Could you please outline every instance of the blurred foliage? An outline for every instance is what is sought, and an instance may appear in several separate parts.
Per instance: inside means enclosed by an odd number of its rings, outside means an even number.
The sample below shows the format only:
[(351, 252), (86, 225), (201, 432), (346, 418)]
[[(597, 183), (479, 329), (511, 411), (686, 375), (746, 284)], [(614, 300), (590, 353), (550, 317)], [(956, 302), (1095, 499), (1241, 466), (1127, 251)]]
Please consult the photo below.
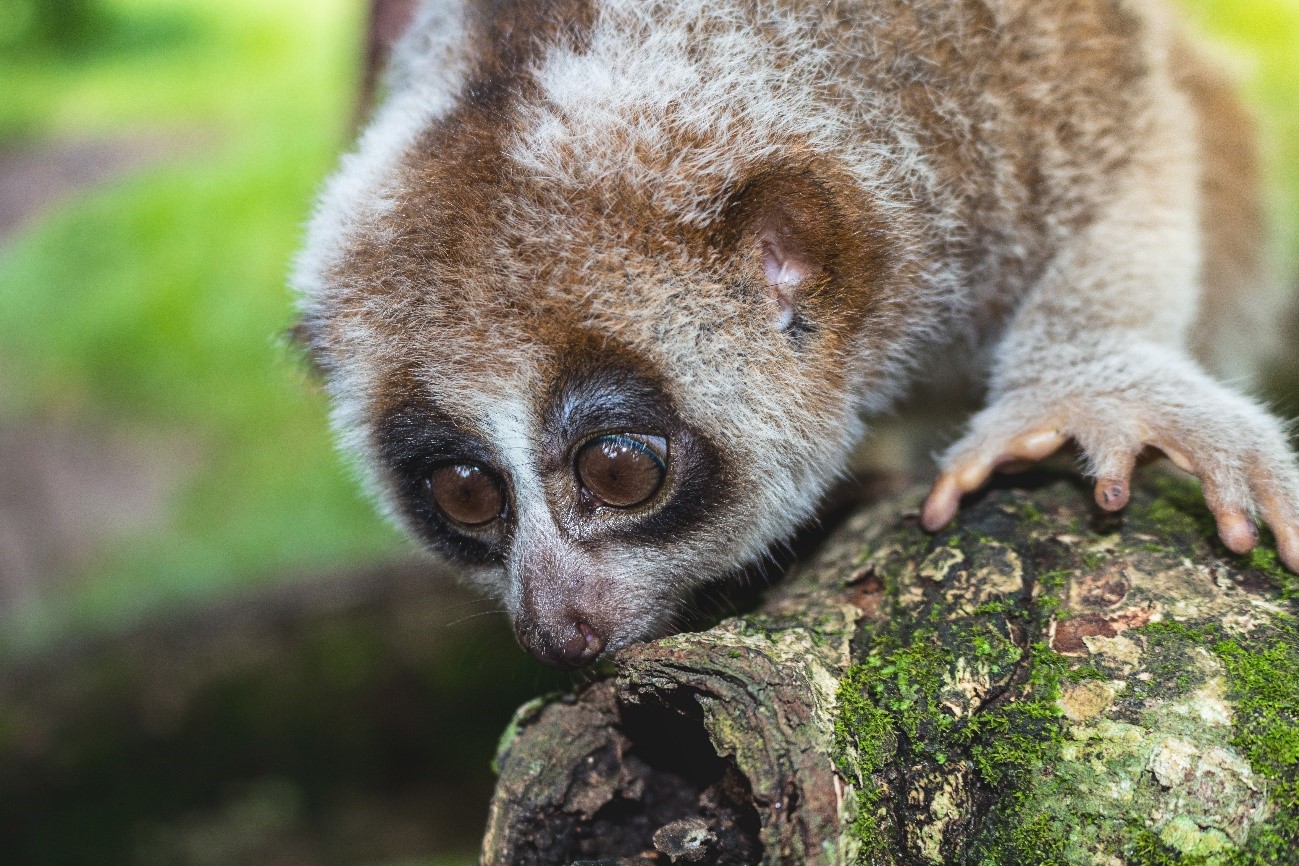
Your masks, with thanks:
[(1272, 176), (1271, 190), (1276, 207), (1284, 265), (1293, 277), (1299, 257), (1299, 108), (1299, 0), (1177, 0), (1205, 39), (1210, 54), (1241, 82), (1257, 112), (1265, 134), (1264, 141)]
[[(0, 34), (14, 32), (13, 38), (0, 37), (0, 79), (5, 85), (0, 105), (0, 139), (58, 134), (78, 135), (185, 125), (224, 135), (227, 146), (253, 128), (272, 130), (271, 139), (308, 132), (293, 128), (293, 121), (311, 122), (323, 151), (336, 151), (345, 142), (364, 15), (364, 0), (275, 0), (269, 3), (252, 0), (92, 0), (93, 34), (84, 38), (67, 34), (44, 40), (22, 38), (21, 11), (27, 4), (40, 8), (61, 0), (5, 0)], [(9, 4), (17, 4), (18, 16), (9, 16)], [(327, 170), (329, 158), (317, 168)]]
[[(120, 31), (172, 33), (151, 52), (105, 50), (68, 60), (64, 54), (21, 52), (0, 56), (0, 77), (14, 84), (0, 103), (0, 129), (28, 137), (143, 129), (199, 135), (194, 156), (127, 178), (58, 209), (0, 253), (0, 368), (22, 374), (0, 376), (0, 411), (16, 417), (40, 417), (99, 427), (124, 427), (140, 440), (179, 443), (193, 456), (165, 527), (122, 542), (71, 582), (72, 591), (25, 610), (7, 636), (26, 643), (58, 632), (60, 624), (113, 622), (166, 603), (229, 591), (237, 583), (368, 559), (397, 550), (396, 536), (377, 519), (332, 451), (322, 399), (278, 337), (292, 321), (284, 280), (316, 184), (327, 173), (349, 133), (363, 8), (356, 0), (226, 0), (220, 4), (166, 0), (102, 0)], [(188, 21), (183, 29), (158, 23)]]
[(0, 17), (0, 46), (8, 48), (50, 48), (68, 50), (86, 45), (105, 24), (107, 16), (99, 0), (7, 0), (5, 15)]

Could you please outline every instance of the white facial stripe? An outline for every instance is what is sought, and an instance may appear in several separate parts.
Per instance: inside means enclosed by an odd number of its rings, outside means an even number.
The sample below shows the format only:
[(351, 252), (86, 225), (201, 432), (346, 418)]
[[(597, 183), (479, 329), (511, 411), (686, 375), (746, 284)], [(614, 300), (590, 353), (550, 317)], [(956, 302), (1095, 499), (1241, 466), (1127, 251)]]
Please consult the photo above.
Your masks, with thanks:
[(504, 398), (485, 403), (479, 410), (487, 425), (488, 440), (494, 446), (510, 477), (520, 520), (533, 520), (535, 512), (547, 513), (544, 491), (536, 469), (535, 445), (537, 420), (531, 406), (518, 398)]
[[(539, 421), (533, 406), (519, 398), (507, 397), (485, 403), (479, 408), (480, 416), (486, 419), (488, 437), (508, 473), (515, 504), (515, 534), (512, 555), (508, 558), (512, 564), (520, 563), (527, 550), (545, 546), (555, 551), (563, 551), (567, 544), (554, 521), (537, 468), (536, 445)], [(517, 592), (518, 575), (512, 573), (512, 592)]]

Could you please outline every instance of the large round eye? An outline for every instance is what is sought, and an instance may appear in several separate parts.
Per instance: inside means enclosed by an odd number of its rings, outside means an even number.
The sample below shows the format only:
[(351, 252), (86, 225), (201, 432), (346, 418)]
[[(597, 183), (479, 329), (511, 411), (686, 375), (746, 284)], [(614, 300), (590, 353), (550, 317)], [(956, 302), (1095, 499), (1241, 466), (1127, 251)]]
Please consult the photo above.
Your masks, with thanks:
[(442, 466), (433, 472), (427, 482), (428, 491), (435, 504), (452, 520), (465, 526), (476, 527), (489, 523), (501, 515), (504, 504), (504, 497), (499, 483), (494, 476), (477, 464), (462, 463)]
[(625, 434), (606, 434), (592, 439), (581, 448), (576, 459), (576, 470), (579, 480), (586, 489), (604, 504), (620, 508), (628, 508), (644, 503), (658, 491), (666, 475), (667, 440), (657, 436)]

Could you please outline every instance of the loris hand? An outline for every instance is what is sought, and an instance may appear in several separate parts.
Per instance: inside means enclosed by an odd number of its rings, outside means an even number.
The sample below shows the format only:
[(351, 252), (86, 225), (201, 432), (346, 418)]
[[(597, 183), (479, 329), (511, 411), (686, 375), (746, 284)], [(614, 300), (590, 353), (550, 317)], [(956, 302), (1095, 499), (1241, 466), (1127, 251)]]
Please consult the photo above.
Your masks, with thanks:
[[(1225, 546), (1237, 553), (1248, 553), (1258, 543), (1257, 517), (1267, 522), (1276, 536), (1280, 558), (1289, 569), (1299, 574), (1299, 469), (1280, 422), (1250, 400), (1221, 386), (1188, 360), (1175, 359), (1150, 370), (1151, 357), (1143, 357), (1144, 366), (1129, 366), (1146, 374), (1138, 380), (1116, 374), (1123, 367), (1112, 359), (1094, 369), (1081, 368), (1068, 377), (1058, 375), (1007, 390), (973, 418), (968, 433), (941, 459), (942, 471), (923, 507), (923, 525), (932, 532), (944, 527), (956, 514), (961, 496), (982, 486), (994, 470), (1011, 463), (1042, 460), (1072, 439), (1082, 451), (1099, 506), (1112, 512), (1121, 509), (1128, 501), (1131, 475), (1138, 455), (1147, 447), (1159, 448), (1178, 467), (1199, 477)], [(1083, 384), (1070, 388), (1060, 386), (1067, 378)]]

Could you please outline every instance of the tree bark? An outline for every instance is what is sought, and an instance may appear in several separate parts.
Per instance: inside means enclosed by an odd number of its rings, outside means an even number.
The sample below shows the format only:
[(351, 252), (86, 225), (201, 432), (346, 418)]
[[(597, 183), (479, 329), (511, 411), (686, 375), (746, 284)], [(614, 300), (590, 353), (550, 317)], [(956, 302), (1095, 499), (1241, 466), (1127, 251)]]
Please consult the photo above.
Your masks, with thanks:
[(1299, 642), (1292, 598), (1299, 582), (1278, 567), (1268, 539), (1251, 557), (1233, 557), (1217, 541), (1195, 483), (1156, 473), (1135, 490), (1132, 505), (1119, 517), (1094, 511), (1087, 488), (1062, 476), (1038, 476), (1026, 487), (993, 489), (963, 511), (955, 526), (931, 536), (918, 527), (918, 489), (853, 513), (757, 610), (701, 633), (681, 634), (620, 652), (608, 677), (520, 708), (498, 751), (499, 777), (482, 854), (484, 864), (656, 863), (768, 864), (1285, 864), (1299, 861)]

